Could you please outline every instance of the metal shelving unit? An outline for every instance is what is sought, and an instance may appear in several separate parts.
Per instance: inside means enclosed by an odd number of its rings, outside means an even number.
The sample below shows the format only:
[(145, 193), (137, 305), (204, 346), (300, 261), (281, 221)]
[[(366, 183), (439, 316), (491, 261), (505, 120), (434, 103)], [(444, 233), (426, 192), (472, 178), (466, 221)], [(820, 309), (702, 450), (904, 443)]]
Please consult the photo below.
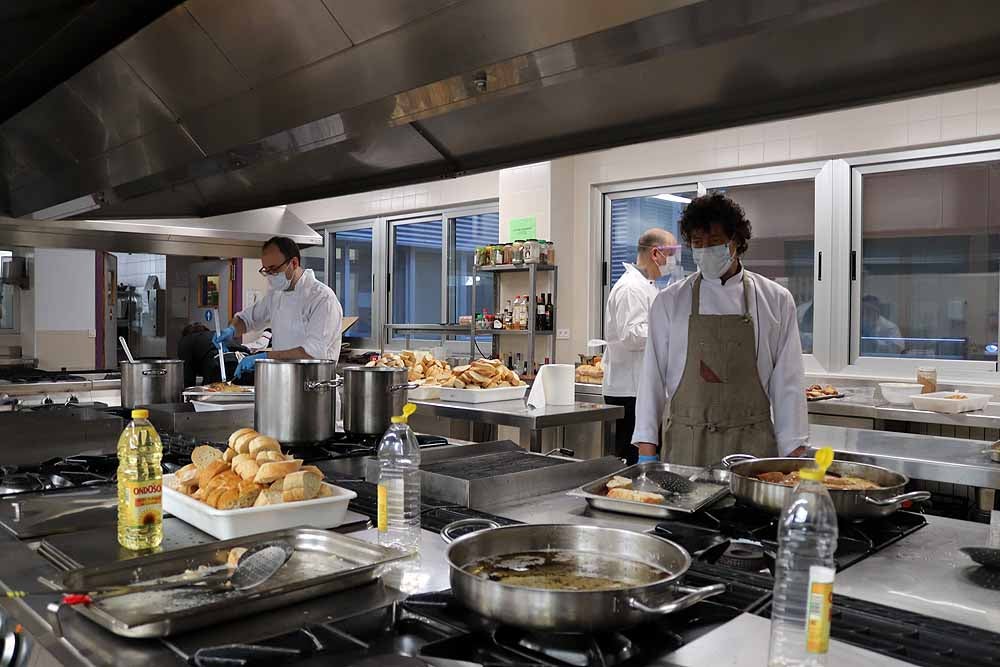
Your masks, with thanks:
[[(528, 273), (531, 302), (527, 330), (474, 330), (475, 325), (473, 320), (473, 335), (470, 341), (470, 356), (476, 358), (476, 336), (528, 336), (528, 348), (527, 359), (530, 367), (533, 371), (535, 360), (535, 343), (538, 336), (547, 337), (549, 344), (549, 359), (554, 361), (555, 353), (558, 309), (557, 305), (558, 283), (558, 274), (557, 265), (525, 264), (523, 265), (512, 265), (473, 267), (473, 287), (471, 303), (473, 319), (477, 311), (476, 292), (474, 287), (477, 283), (477, 278), (480, 273), (490, 273), (499, 275), (509, 273)], [(551, 292), (553, 296), (553, 319), (551, 331), (535, 331), (535, 298), (538, 293), (538, 281), (539, 273), (551, 274)], [(494, 279), (494, 305), (500, 304), (500, 280)], [(496, 355), (496, 339), (494, 338), (494, 352)]]

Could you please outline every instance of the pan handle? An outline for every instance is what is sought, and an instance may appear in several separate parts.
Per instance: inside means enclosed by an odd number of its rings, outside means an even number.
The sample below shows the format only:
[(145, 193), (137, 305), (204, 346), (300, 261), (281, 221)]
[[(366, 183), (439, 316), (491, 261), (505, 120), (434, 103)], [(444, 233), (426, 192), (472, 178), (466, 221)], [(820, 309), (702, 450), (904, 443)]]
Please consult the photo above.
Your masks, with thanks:
[(868, 496), (864, 497), (865, 502), (879, 507), (896, 506), (900, 506), (905, 502), (921, 502), (930, 499), (931, 495), (929, 491), (915, 491), (884, 499), (879, 499)]
[(696, 588), (680, 585), (676, 586), (672, 589), (685, 595), (662, 605), (651, 607), (634, 598), (629, 598), (627, 602), (630, 607), (648, 613), (665, 615), (685, 609), (712, 596), (718, 595), (726, 591), (726, 586), (722, 584), (715, 584), (700, 588)]
[(745, 461), (756, 460), (757, 457), (748, 454), (736, 453), (723, 457), (720, 464), (727, 469), (731, 468), (731, 466), (737, 463)]
[[(493, 529), (501, 527), (499, 523), (490, 519), (478, 518), (468, 518), (454, 521), (443, 527), (440, 534), (443, 541), (449, 544), (458, 538), (452, 534), (456, 529), (474, 526), (482, 526), (481, 530)], [(471, 531), (475, 533), (480, 531)]]
[(412, 390), (417, 389), (420, 385), (413, 383), (405, 383), (389, 386), (389, 392), (392, 393), (397, 392), (403, 390)]

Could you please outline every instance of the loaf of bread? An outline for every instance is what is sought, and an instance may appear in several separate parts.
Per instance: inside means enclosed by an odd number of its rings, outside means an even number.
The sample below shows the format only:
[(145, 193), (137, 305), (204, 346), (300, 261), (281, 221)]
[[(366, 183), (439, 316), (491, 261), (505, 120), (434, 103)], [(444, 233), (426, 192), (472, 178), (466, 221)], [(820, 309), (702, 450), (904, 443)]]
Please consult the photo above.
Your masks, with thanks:
[(610, 489), (607, 494), (609, 498), (649, 504), (664, 504), (664, 498), (660, 494), (638, 491), (622, 487)]
[(270, 462), (261, 465), (254, 478), (254, 482), (261, 484), (268, 484), (297, 471), (301, 468), (302, 461), (298, 459), (290, 461)]

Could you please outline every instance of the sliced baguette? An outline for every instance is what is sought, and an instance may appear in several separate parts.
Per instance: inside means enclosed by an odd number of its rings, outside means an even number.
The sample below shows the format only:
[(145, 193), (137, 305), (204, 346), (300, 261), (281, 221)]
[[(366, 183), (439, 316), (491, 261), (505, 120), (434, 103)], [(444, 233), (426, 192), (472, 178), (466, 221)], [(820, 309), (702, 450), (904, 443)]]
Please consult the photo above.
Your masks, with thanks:
[(208, 463), (203, 467), (199, 466), (200, 470), (198, 477), (198, 487), (204, 487), (216, 476), (229, 469), (229, 464), (223, 461), (219, 458)]
[(242, 463), (246, 461), (250, 461), (255, 460), (247, 453), (237, 454), (231, 461), (231, 466), (235, 469), (239, 467)]
[(287, 459), (279, 452), (271, 450), (260, 451), (256, 456), (255, 459), (258, 464), (274, 461), (283, 461)]
[(227, 462), (231, 462), (238, 454), (232, 447), (228, 447), (225, 451), (223, 456), (223, 460)]
[(249, 443), (260, 435), (255, 431), (251, 431), (236, 438), (232, 446), (239, 453), (249, 454)]
[(322, 481), (325, 477), (324, 472), (316, 466), (310, 465), (300, 467), (300, 472), (306, 472), (314, 475)]
[(252, 481), (263, 484), (271, 483), (278, 479), (295, 472), (301, 467), (302, 460), (297, 459), (291, 461), (269, 462), (262, 465)]
[(235, 472), (245, 480), (253, 481), (260, 468), (257, 462), (251, 459), (242, 461), (234, 467)]
[(248, 480), (244, 480), (239, 484), (238, 491), (238, 497), (237, 506), (240, 508), (252, 507), (262, 491), (259, 486)]
[(269, 488), (280, 493), (283, 489), (284, 477), (282, 477), (270, 483)]
[(191, 463), (178, 470), (175, 474), (175, 479), (182, 484), (197, 484), (198, 477), (200, 472), (195, 464)]
[(221, 510), (229, 510), (237, 508), (240, 495), (239, 489), (228, 486), (224, 486), (210, 493), (207, 499), (207, 503), (214, 508)]
[(221, 461), (223, 458), (223, 453), (214, 447), (207, 445), (202, 445), (194, 448), (191, 458), (195, 466), (200, 470), (205, 469), (207, 465), (214, 461)]
[(230, 448), (235, 448), (236, 441), (241, 437), (247, 434), (256, 433), (254, 429), (250, 428), (241, 428), (231, 434), (228, 440), (228, 444)]
[(648, 504), (663, 504), (664, 500), (663, 496), (659, 494), (637, 491), (625, 488), (615, 488), (608, 491), (608, 497), (615, 499)]
[(317, 495), (318, 498), (326, 497), (330, 497), (334, 495), (333, 488), (327, 484), (323, 483), (320, 485), (320, 489)]
[(277, 440), (268, 436), (259, 435), (249, 443), (249, 453), (251, 457), (256, 458), (258, 454), (263, 451), (277, 451), (280, 455), (280, 445)]
[(633, 481), (629, 478), (616, 475), (611, 478), (606, 484), (606, 488), (610, 490), (618, 488), (631, 488)]
[(286, 502), (292, 502), (314, 499), (319, 492), (321, 484), (320, 478), (306, 471), (299, 471), (290, 474), (285, 477), (282, 489), (282, 499)]

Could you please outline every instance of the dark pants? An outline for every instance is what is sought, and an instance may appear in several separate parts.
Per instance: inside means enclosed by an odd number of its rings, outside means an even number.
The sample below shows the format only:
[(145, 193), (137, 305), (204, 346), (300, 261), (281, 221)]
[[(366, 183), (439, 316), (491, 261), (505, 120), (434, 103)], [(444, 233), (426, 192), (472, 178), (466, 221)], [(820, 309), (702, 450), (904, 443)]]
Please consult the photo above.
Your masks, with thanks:
[(629, 465), (636, 464), (638, 457), (638, 448), (632, 445), (631, 441), (635, 425), (635, 419), (636, 397), (628, 397), (604, 396), (605, 403), (611, 405), (622, 406), (625, 412), (624, 417), (616, 421), (615, 444), (615, 456), (626, 460)]

